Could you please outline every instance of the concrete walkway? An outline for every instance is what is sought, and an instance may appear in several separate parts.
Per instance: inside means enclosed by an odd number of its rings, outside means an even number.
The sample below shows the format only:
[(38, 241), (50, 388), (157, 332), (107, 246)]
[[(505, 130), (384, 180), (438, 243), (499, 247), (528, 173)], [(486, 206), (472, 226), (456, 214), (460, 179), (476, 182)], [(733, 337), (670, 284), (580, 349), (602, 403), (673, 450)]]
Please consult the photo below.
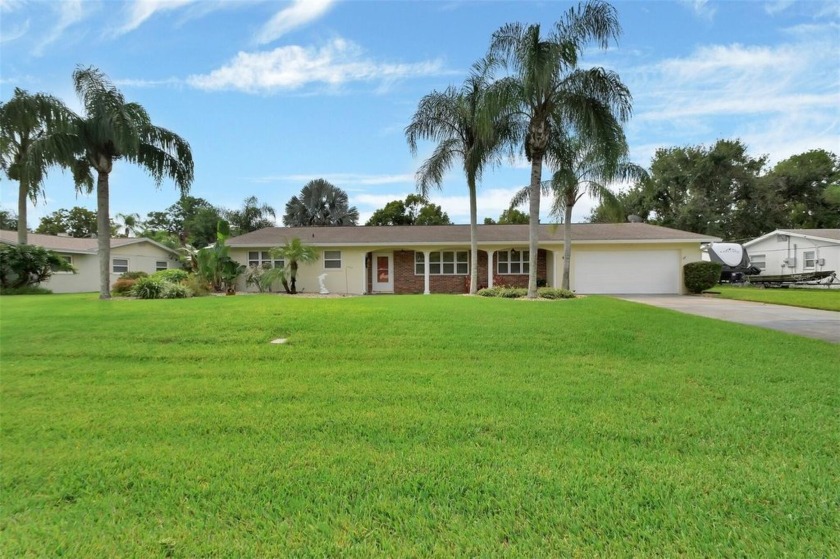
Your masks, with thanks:
[(699, 296), (661, 295), (628, 295), (617, 297), (626, 300), (674, 310), (680, 312), (781, 331), (840, 344), (840, 312), (786, 306)]

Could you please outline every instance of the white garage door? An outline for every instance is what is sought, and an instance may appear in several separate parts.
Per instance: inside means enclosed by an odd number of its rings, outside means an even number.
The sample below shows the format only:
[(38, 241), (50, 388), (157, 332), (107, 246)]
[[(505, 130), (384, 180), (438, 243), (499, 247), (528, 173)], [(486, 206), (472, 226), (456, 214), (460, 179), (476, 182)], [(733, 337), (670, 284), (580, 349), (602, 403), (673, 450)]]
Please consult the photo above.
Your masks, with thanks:
[(622, 294), (626, 293), (653, 294), (673, 294), (680, 293), (680, 253), (676, 250), (652, 250), (648, 251), (580, 251), (573, 253), (574, 281), (573, 288), (580, 294)]

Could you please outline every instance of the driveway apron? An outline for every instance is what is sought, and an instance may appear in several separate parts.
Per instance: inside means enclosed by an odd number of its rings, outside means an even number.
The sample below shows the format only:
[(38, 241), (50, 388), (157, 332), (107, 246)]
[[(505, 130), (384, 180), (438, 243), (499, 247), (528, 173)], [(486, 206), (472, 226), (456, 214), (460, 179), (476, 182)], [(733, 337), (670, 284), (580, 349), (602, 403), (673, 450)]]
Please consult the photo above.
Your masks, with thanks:
[(835, 343), (840, 343), (840, 312), (795, 307), (699, 296), (661, 295), (625, 295), (617, 298), (669, 309), (684, 313), (777, 330), (801, 336), (824, 340)]

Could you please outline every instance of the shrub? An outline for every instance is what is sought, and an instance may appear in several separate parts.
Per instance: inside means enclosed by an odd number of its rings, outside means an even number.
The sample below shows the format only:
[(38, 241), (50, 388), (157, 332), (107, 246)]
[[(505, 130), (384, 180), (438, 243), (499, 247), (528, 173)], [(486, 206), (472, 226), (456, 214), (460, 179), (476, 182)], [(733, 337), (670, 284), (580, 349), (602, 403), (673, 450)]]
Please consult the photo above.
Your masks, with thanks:
[(503, 286), (494, 286), (494, 287), (482, 289), (477, 292), (478, 295), (486, 297), (517, 298), (523, 297), (527, 295), (527, 289), (523, 288)]
[(17, 288), (37, 285), (46, 280), (56, 271), (67, 271), (75, 273), (75, 269), (60, 255), (44, 248), (30, 245), (0, 245), (0, 287), (7, 288)]
[(112, 286), (111, 289), (112, 294), (122, 296), (132, 296), (132, 290), (137, 281), (138, 280), (134, 279), (119, 277)]
[(9, 295), (41, 295), (52, 294), (52, 291), (46, 288), (35, 286), (23, 286), (25, 287), (11, 288), (4, 288), (0, 287), (0, 295), (4, 296)]
[(701, 261), (699, 262), (694, 262), (684, 265), (684, 283), (686, 288), (692, 293), (699, 293), (712, 287), (718, 283), (721, 274), (722, 266), (720, 263)]
[(177, 283), (165, 282), (159, 298), (168, 299), (188, 298), (192, 296), (192, 292), (187, 286)]
[(127, 279), (136, 280), (142, 278), (148, 277), (150, 275), (143, 271), (128, 271), (130, 272), (125, 272), (120, 275), (118, 279)]
[(154, 273), (151, 277), (156, 277), (172, 283), (180, 283), (184, 281), (189, 277), (189, 273), (185, 270), (177, 268), (171, 268), (173, 269), (161, 270)]
[(541, 287), (543, 288), (538, 289), (538, 297), (546, 299), (568, 299), (575, 298), (575, 294), (568, 290), (557, 288)]
[(136, 297), (142, 299), (157, 299), (161, 298), (166, 285), (172, 285), (160, 278), (148, 277), (137, 279), (131, 293)]
[(183, 283), (192, 293), (192, 296), (206, 296), (210, 294), (211, 287), (208, 282), (197, 275), (198, 274), (191, 273)]

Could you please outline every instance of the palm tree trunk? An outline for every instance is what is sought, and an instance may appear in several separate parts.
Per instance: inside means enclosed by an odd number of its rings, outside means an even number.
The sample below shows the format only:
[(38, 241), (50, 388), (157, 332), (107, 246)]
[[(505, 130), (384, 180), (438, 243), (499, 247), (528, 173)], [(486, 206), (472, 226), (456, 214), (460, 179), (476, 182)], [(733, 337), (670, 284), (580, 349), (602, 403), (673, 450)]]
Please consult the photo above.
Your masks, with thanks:
[(28, 237), (27, 226), (27, 201), (29, 190), (27, 181), (23, 178), (20, 179), (18, 206), (18, 212), (17, 239), (18, 245), (23, 245), (27, 244)]
[(292, 261), (291, 266), (290, 276), (291, 284), (290, 294), (296, 294), (297, 292), (296, 287), (296, 283), (297, 263), (294, 261)]
[(98, 170), (97, 187), (97, 232), (100, 280), (100, 299), (111, 299), (110, 290), (110, 235), (109, 202), (109, 173)]
[(531, 163), (531, 178), (529, 190), (529, 203), (530, 207), (529, 224), (529, 268), (528, 291), (527, 297), (534, 300), (537, 296), (537, 277), (539, 238), (539, 216), (540, 210), (542, 155), (533, 155)]
[[(476, 192), (475, 177), (468, 177), (468, 184), (470, 200), (470, 231), (471, 243), (470, 266), (470, 283), (469, 294), (477, 294), (478, 278), (478, 254), (477, 231), (477, 207)], [(492, 266), (492, 263), (487, 264)]]
[(565, 204), (564, 227), (564, 259), (563, 266), (562, 289), (570, 290), (570, 269), (571, 247), (571, 219), (573, 206), (567, 203)]

